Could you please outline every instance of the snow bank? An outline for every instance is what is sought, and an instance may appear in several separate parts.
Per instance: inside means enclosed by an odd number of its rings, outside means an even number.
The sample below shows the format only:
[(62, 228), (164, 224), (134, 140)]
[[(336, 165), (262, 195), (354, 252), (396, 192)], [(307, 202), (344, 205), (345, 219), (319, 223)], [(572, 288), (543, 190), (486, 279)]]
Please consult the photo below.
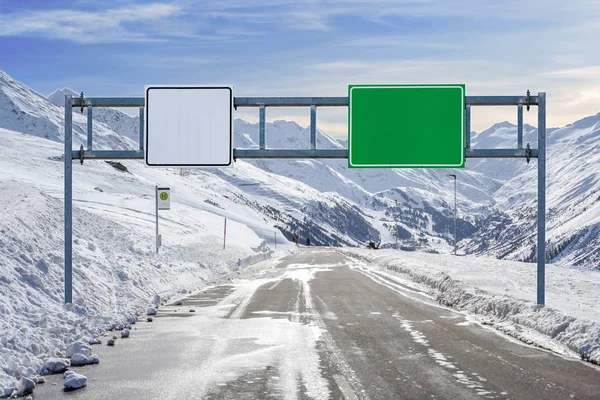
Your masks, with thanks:
[[(598, 364), (600, 360), (600, 322), (596, 305), (600, 302), (600, 273), (593, 271), (581, 271), (548, 265), (546, 297), (549, 305), (540, 309), (535, 303), (535, 281), (532, 277), (536, 265), (470, 257), (458, 257), (389, 250), (376, 251), (348, 249), (341, 252), (366, 262), (369, 269), (374, 270), (405, 285), (416, 286), (427, 291), (440, 303), (483, 318), (483, 322), (525, 342), (547, 348), (547, 339), (551, 339), (578, 353), (582, 359)], [(528, 328), (544, 336), (532, 335), (524, 328)], [(575, 304), (578, 309), (575, 316), (572, 312)]]
[[(46, 360), (71, 358), (76, 355), (77, 361), (88, 362), (92, 352), (84, 348), (107, 330), (122, 331), (158, 299), (167, 300), (181, 291), (191, 291), (220, 281), (238, 267), (238, 259), (253, 256), (264, 241), (244, 224), (235, 220), (250, 221), (260, 228), (268, 224), (246, 207), (224, 199), (221, 203), (233, 220), (228, 225), (231, 240), (226, 250), (222, 249), (222, 216), (212, 214), (201, 199), (215, 191), (167, 171), (145, 169), (141, 163), (128, 164), (130, 174), (125, 174), (101, 162), (88, 162), (74, 170), (73, 249), (73, 303), (64, 305), (62, 169), (62, 148), (58, 144), (0, 129), (0, 202), (5, 205), (0, 220), (0, 396), (12, 393), (20, 378), (61, 371), (62, 367)], [(160, 215), (164, 246), (157, 256), (154, 247), (154, 199), (149, 195), (155, 182), (168, 182), (179, 189), (171, 210)], [(67, 348), (75, 342), (81, 342), (79, 350)], [(225, 194), (232, 185), (220, 183)], [(215, 179), (208, 175), (199, 175), (197, 179)], [(25, 153), (28, 161), (21, 163)]]

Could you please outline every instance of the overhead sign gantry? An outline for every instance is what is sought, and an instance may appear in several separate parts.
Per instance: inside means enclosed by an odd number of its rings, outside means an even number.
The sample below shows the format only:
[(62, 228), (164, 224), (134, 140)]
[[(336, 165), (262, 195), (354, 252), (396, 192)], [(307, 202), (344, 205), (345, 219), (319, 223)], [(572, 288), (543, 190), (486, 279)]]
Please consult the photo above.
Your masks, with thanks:
[[(466, 158), (518, 158), (528, 160), (537, 158), (538, 179), (537, 246), (537, 304), (544, 305), (545, 299), (546, 116), (546, 94), (515, 96), (464, 96), (464, 85), (350, 85), (348, 97), (235, 97), (231, 86), (220, 86), (224, 94), (222, 98), (200, 95), (188, 102), (194, 96), (181, 94), (181, 86), (167, 94), (157, 94), (158, 103), (169, 110), (172, 104), (177, 104), (178, 116), (165, 111), (154, 113), (153, 96), (161, 91), (160, 86), (150, 87), (150, 104), (147, 97), (121, 98), (65, 96), (65, 166), (64, 170), (65, 244), (65, 302), (72, 302), (72, 175), (73, 161), (129, 159), (145, 160), (148, 165), (167, 167), (220, 167), (232, 165), (225, 151), (229, 143), (233, 162), (237, 159), (348, 159), (350, 167), (413, 167), (462, 168)], [(99, 107), (139, 107), (140, 125), (139, 149), (135, 150), (94, 150), (92, 133), (93, 121), (93, 109)], [(470, 138), (470, 111), (473, 106), (517, 106), (517, 146), (513, 148), (472, 149)], [(272, 107), (305, 107), (310, 109), (310, 147), (306, 149), (266, 149), (266, 109)], [(316, 149), (317, 107), (349, 107), (349, 149)], [(231, 123), (235, 109), (241, 107), (259, 108), (259, 149), (237, 149), (231, 147), (232, 131), (227, 129), (227, 124)], [(87, 148), (72, 149), (73, 130), (72, 117), (73, 108), (87, 109), (88, 124)], [(531, 106), (537, 106), (538, 115), (537, 148), (523, 145), (523, 107), (529, 110)], [(145, 151), (144, 145), (154, 146), (153, 140), (164, 144), (168, 150), (162, 156), (159, 149)], [(154, 116), (162, 128), (156, 131)], [(149, 122), (145, 125), (145, 107)], [(197, 113), (204, 118), (193, 117), (192, 113)], [(173, 123), (180, 125), (175, 131)], [(144, 138), (144, 125), (148, 136)], [(181, 158), (176, 154), (182, 152)]]

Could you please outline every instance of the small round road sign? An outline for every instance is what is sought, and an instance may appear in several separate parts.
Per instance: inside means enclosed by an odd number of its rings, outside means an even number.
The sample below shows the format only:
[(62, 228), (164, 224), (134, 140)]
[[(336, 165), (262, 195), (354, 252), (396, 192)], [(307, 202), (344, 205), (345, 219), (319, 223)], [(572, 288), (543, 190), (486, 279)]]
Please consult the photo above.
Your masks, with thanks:
[(164, 201), (166, 201), (168, 198), (169, 197), (167, 192), (161, 192), (160, 195), (160, 199)]

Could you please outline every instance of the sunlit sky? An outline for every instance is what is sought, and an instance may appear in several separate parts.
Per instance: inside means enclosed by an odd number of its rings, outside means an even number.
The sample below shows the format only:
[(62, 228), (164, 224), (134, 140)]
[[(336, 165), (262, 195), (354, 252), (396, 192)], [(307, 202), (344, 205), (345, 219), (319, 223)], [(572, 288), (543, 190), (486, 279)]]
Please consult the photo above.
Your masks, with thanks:
[[(600, 111), (600, 1), (582, 0), (568, 2), (551, 0), (507, 1), (347, 0), (256, 0), (199, 1), (183, 0), (153, 2), (122, 0), (109, 1), (45, 0), (10, 1), (0, 0), (0, 69), (46, 96), (58, 88), (67, 87), (90, 96), (142, 96), (146, 84), (234, 84), (236, 96), (346, 96), (348, 84), (371, 83), (465, 83), (468, 95), (521, 95), (529, 88), (534, 94), (544, 90), (548, 95), (548, 126), (561, 126)], [(516, 108), (481, 108), (473, 111), (472, 129), (480, 131), (499, 121), (516, 121)], [(336, 136), (346, 136), (346, 109), (319, 109), (318, 122), (320, 128)], [(268, 109), (267, 119), (292, 119), (304, 126), (309, 122), (309, 109)], [(239, 110), (236, 117), (257, 121), (257, 110)], [(536, 124), (535, 112), (525, 115), (525, 123)]]

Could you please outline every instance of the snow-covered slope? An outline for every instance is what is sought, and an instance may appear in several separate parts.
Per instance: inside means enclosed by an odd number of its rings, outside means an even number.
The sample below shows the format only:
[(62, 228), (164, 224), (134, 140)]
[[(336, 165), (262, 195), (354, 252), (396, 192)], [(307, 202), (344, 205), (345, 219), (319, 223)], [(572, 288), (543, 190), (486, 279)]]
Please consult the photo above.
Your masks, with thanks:
[[(62, 107), (57, 106), (44, 97), (0, 71), (0, 128), (3, 128), (55, 141), (62, 141), (64, 137), (64, 98)], [(134, 142), (116, 133), (104, 124), (98, 123), (95, 127), (94, 132), (97, 148), (103, 148), (126, 149), (133, 148)], [(86, 117), (78, 112), (73, 112), (73, 120), (74, 146), (78, 147), (86, 142)]]
[[(100, 108), (94, 108), (92, 114), (94, 122), (99, 122), (103, 124), (113, 131), (130, 139), (134, 142), (139, 142), (139, 117), (133, 117), (121, 111), (115, 109), (102, 107)], [(65, 95), (71, 95), (75, 97), (80, 95), (68, 88), (65, 88), (57, 90), (48, 96), (48, 100), (59, 107), (64, 108)]]
[[(549, 132), (547, 163), (547, 260), (558, 263), (580, 265), (600, 270), (600, 114), (596, 114), (559, 129), (554, 129)], [(466, 250), (514, 259), (533, 261), (536, 236), (535, 226), (537, 190), (537, 173), (536, 162), (532, 160), (531, 167), (521, 169), (519, 174), (506, 182), (494, 195), (498, 208), (502, 213), (495, 216), (486, 223), (474, 238), (463, 244)]]
[[(306, 228), (292, 212), (295, 208), (336, 222), (318, 235), (321, 243), (363, 244), (370, 239), (380, 240), (384, 243), (394, 243), (397, 236), (401, 246), (449, 251), (452, 240), (454, 189), (450, 173), (458, 175), (458, 234), (464, 251), (530, 261), (534, 260), (535, 230), (536, 160), (528, 164), (523, 160), (485, 160), (469, 159), (465, 170), (369, 169), (348, 169), (345, 160), (255, 160), (237, 165), (244, 167), (216, 173), (219, 177), (250, 193), (261, 193), (266, 198), (279, 198), (277, 213), (284, 211), (280, 225), (288, 234), (299, 227)], [(562, 262), (574, 262), (592, 267), (599, 266), (595, 246), (598, 237), (596, 197), (597, 186), (596, 145), (600, 115), (595, 115), (563, 128), (548, 130), (548, 149), (549, 259)], [(62, 133), (62, 102), (65, 93), (76, 94), (67, 88), (51, 94), (48, 100), (2, 73), (0, 81), (0, 126), (60, 141)], [(99, 144), (109, 147), (114, 137), (129, 146), (135, 146), (139, 133), (138, 119), (113, 109), (94, 109)], [(314, 190), (324, 202), (333, 201), (341, 207), (333, 213), (337, 218), (312, 205), (314, 200), (294, 200), (278, 183), (272, 187), (271, 182), (240, 184), (239, 176), (259, 169), (303, 183)], [(309, 144), (309, 131), (294, 122), (277, 121), (267, 125), (267, 148), (307, 148)], [(472, 148), (516, 147), (516, 126), (504, 121), (480, 133), (472, 132)], [(239, 148), (258, 148), (258, 125), (235, 120), (235, 146)], [(347, 141), (337, 140), (318, 129), (317, 148), (343, 148)], [(536, 127), (524, 125), (524, 142), (536, 147)], [(75, 111), (74, 120), (81, 142), (85, 131), (85, 117)], [(360, 209), (351, 213), (352, 224), (342, 224), (338, 214)], [(334, 229), (341, 229), (342, 235), (333, 239)]]

